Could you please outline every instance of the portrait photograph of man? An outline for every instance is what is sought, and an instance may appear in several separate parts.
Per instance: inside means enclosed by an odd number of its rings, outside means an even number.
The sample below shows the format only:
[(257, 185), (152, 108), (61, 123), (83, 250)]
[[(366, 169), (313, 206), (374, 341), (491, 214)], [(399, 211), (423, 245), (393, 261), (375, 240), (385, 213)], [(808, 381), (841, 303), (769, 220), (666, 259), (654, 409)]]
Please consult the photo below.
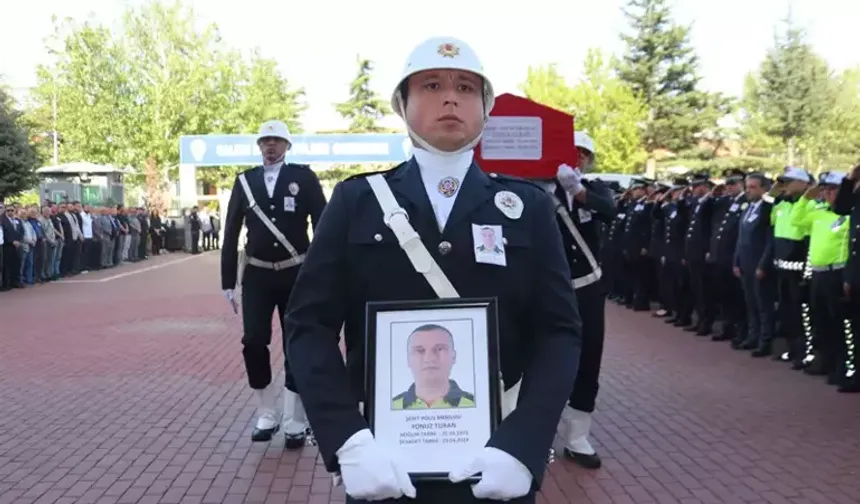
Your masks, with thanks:
[(489, 226), (485, 226), (480, 229), (481, 242), (476, 248), (477, 252), (488, 254), (502, 254), (503, 250), (499, 245), (495, 230)]
[[(405, 391), (393, 396), (391, 410), (440, 409), (474, 408), (476, 404), (474, 394), (463, 389), (451, 375), (457, 364), (457, 352), (454, 334), (441, 323), (427, 323), (420, 325), (411, 331), (406, 339), (405, 354), (407, 367), (412, 378), (412, 382)], [(470, 360), (459, 364), (458, 376), (474, 376), (474, 363)], [(402, 383), (405, 387), (407, 378), (403, 376), (399, 381), (396, 372), (392, 384)], [(392, 360), (398, 359), (403, 355), (394, 350), (391, 355)], [(400, 368), (392, 362), (392, 369)]]

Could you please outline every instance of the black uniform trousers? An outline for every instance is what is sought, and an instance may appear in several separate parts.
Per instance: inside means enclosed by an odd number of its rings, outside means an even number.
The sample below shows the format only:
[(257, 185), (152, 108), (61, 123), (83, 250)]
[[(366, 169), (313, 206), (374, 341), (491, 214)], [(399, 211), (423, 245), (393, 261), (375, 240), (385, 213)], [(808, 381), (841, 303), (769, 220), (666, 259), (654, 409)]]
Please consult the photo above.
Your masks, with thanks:
[(582, 346), (578, 370), (574, 387), (568, 403), (574, 409), (589, 413), (594, 412), (599, 385), (599, 378), (604, 344), (605, 326), (605, 286), (601, 280), (580, 289), (576, 290), (577, 302), (582, 323)]
[(2, 272), (2, 289), (7, 290), (20, 286), (20, 261), (18, 249), (11, 243), (4, 243), (2, 246), (3, 251), (2, 258), (3, 263)]
[[(268, 346), (271, 342), (272, 330), (272, 313), (277, 309), (284, 347), (286, 353), (285, 334), (283, 330), (284, 318), (288, 301), (299, 270), (298, 266), (278, 271), (270, 270), (249, 265), (245, 268), (242, 280), (242, 317), (244, 334), (242, 340), (244, 361), (250, 387), (256, 390), (264, 389), (271, 383), (272, 375), (270, 360), (270, 352)], [(285, 386), (293, 392), (297, 392), (289, 366), (285, 355), (284, 363), (286, 379)]]
[(787, 341), (790, 357), (794, 360), (800, 360), (804, 357), (805, 335), (802, 317), (802, 304), (804, 300), (803, 272), (780, 269), (777, 273), (778, 309), (777, 314), (779, 335)]
[(759, 347), (765, 347), (772, 344), (774, 329), (774, 311), (776, 299), (776, 281), (772, 272), (768, 272), (763, 279), (759, 280), (756, 276), (755, 270), (742, 272), (741, 278), (746, 305), (748, 334), (745, 343), (753, 344)]
[(743, 340), (747, 333), (746, 306), (744, 299), (744, 292), (740, 280), (734, 275), (731, 267), (714, 263), (712, 266), (715, 273), (714, 284), (716, 286), (723, 318), (722, 335)]
[(650, 309), (650, 304), (652, 299), (652, 295), (654, 272), (654, 263), (651, 257), (647, 255), (638, 255), (630, 259), (632, 272), (634, 275), (634, 282), (633, 305), (635, 309)]
[(191, 231), (191, 254), (200, 254), (200, 231)]
[(697, 314), (697, 325), (699, 329), (710, 329), (713, 325), (716, 315), (715, 292), (714, 285), (715, 274), (712, 264), (708, 263), (703, 260), (688, 261), (689, 272), (692, 292), (694, 297), (695, 306), (695, 310)]
[[(501, 501), (480, 500), (475, 499), (471, 491), (471, 483), (452, 484), (448, 480), (443, 481), (425, 481), (413, 483), (416, 489), (416, 499), (411, 499), (404, 497), (397, 499), (389, 499), (378, 501), (373, 501), (374, 504), (465, 504), (499, 502)], [(521, 498), (505, 501), (510, 504), (534, 504), (537, 500), (533, 491)], [(346, 504), (363, 504), (371, 501), (356, 500), (347, 495)]]
[(679, 263), (666, 261), (666, 273), (670, 280), (671, 284), (671, 300), (672, 310), (677, 321), (682, 322), (686, 325), (691, 323), (694, 302), (691, 289), (690, 274), (688, 268)]
[(844, 297), (843, 284), (843, 270), (834, 270), (813, 273), (811, 287), (811, 307), (813, 324), (815, 332), (813, 346), (816, 350), (821, 361), (822, 370), (826, 372), (831, 383), (839, 383), (845, 374), (848, 351), (846, 339), (846, 329), (851, 329), (847, 323), (849, 319), (848, 306)]
[(662, 308), (675, 315), (676, 308), (673, 299), (673, 286), (674, 279), (672, 265), (668, 263), (663, 259), (658, 259), (658, 265), (656, 283), (660, 303)]

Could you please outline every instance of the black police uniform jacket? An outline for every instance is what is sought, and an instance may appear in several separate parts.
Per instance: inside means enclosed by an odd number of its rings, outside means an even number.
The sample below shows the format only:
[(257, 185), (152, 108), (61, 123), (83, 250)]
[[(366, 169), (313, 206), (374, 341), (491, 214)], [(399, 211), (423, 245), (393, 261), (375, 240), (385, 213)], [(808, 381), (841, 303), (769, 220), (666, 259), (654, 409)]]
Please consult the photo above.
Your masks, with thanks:
[(661, 205), (665, 220), (664, 227), (664, 240), (663, 257), (668, 264), (680, 264), (684, 258), (684, 241), (687, 229), (689, 226), (688, 215), (683, 206), (685, 202), (678, 200), (672, 200)]
[(741, 194), (736, 196), (726, 196), (719, 198), (715, 201), (715, 213), (721, 216), (719, 220), (715, 220), (715, 229), (712, 233), (709, 250), (710, 256), (710, 261), (725, 269), (732, 269), (734, 262), (734, 254), (738, 237), (740, 219), (748, 206), (745, 195)]
[[(602, 181), (598, 180), (591, 181), (583, 180), (582, 183), (587, 193), (585, 203), (581, 203), (573, 197), (572, 205), (568, 207), (568, 197), (564, 189), (560, 184), (556, 184), (555, 196), (564, 207), (592, 254), (597, 264), (601, 264), (601, 248), (603, 224), (611, 223), (617, 213), (611, 192)], [(565, 252), (571, 272), (572, 278), (579, 278), (594, 273), (582, 250), (573, 237), (561, 217), (557, 215), (557, 222), (561, 232)]]
[(855, 296), (860, 290), (860, 242), (857, 241), (860, 237), (860, 192), (855, 191), (856, 180), (844, 178), (840, 186), (833, 207), (833, 212), (842, 215), (850, 215), (850, 223), (851, 227), (849, 233), (850, 239), (847, 266), (844, 270), (844, 281), (850, 285), (852, 290), (851, 295)]
[[(265, 184), (263, 167), (259, 166), (244, 172), (253, 197), (263, 212), (281, 232), (299, 254), (305, 253), (309, 247), (308, 220), (315, 229), (327, 202), (318, 178), (308, 165), (284, 164), (280, 169), (272, 197), (269, 197)], [(245, 249), (247, 256), (268, 262), (280, 262), (291, 258), (291, 253), (281, 245), (273, 234), (250, 207), (238, 177), (234, 182), (224, 225), (224, 235), (221, 241), (221, 272), (222, 290), (236, 288), (238, 256), (237, 248), (243, 221), (247, 229)], [(286, 198), (295, 198), (295, 211), (288, 211)], [(291, 183), (296, 190), (294, 195), (290, 190)]]
[[(517, 409), (504, 419), (487, 444), (509, 453), (528, 468), (537, 484), (541, 481), (558, 420), (575, 381), (581, 345), (581, 323), (551, 199), (540, 186), (523, 180), (485, 174), (475, 163), (469, 168), (444, 229), (441, 233), (414, 158), (383, 174), (395, 197), (409, 215), (409, 222), (462, 298), (496, 297), (498, 301), (500, 366), (506, 390), (522, 379)], [(438, 297), (423, 275), (416, 271), (391, 230), (383, 223), (383, 213), (368, 183), (361, 174), (337, 185), (322, 217), (289, 303), (285, 326), (290, 364), (325, 464), (331, 472), (337, 469), (336, 451), (357, 431), (368, 427), (357, 407), (364, 381), (366, 303), (371, 301), (432, 300)], [(472, 225), (501, 225), (505, 241), (506, 267), (475, 262)], [(495, 206), (494, 197), (500, 191), (512, 191), (523, 201), (524, 209), (520, 219), (509, 219)], [(337, 342), (343, 325), (347, 351), (346, 368)], [(443, 248), (438, 247), (444, 241), (452, 246)]]
[(708, 196), (697, 200), (696, 199), (686, 202), (686, 208), (688, 212), (689, 223), (685, 240), (685, 253), (684, 257), (689, 265), (704, 262), (710, 243), (713, 206), (714, 201), (712, 197)]
[(626, 223), (624, 228), (623, 249), (630, 260), (640, 257), (643, 249), (647, 250), (650, 244), (651, 230), (651, 221), (652, 203), (645, 198), (641, 198), (628, 206)]

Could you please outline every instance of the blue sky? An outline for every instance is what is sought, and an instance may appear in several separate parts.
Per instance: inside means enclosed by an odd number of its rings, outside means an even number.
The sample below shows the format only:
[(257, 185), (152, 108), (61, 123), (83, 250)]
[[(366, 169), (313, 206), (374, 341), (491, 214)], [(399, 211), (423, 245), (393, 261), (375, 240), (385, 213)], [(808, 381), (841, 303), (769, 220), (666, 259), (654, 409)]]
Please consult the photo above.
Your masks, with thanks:
[[(617, 34), (627, 26), (620, 9), (624, 0), (562, 0), (435, 2), (408, 0), (317, 0), (300, 3), (271, 0), (187, 0), (202, 21), (218, 23), (228, 44), (243, 49), (259, 47), (265, 56), (276, 59), (290, 81), (307, 89), (310, 108), (303, 122), (308, 132), (342, 126), (332, 104), (345, 99), (358, 53), (375, 61), (377, 69), (374, 86), (387, 97), (396, 82), (406, 56), (413, 46), (429, 36), (450, 35), (464, 39), (477, 50), (498, 92), (514, 91), (524, 77), (528, 65), (555, 62), (571, 83), (577, 81), (587, 48), (594, 47), (619, 54), (623, 48)], [(856, 20), (860, 18), (860, 2), (845, 0), (673, 0), (674, 14), (679, 23), (693, 23), (692, 40), (700, 59), (705, 88), (732, 94), (740, 94), (744, 75), (757, 67), (773, 40), (774, 27), (792, 6), (795, 19), (806, 28), (816, 49), (836, 70), (860, 64), (860, 54), (853, 43), (845, 43), (856, 31)], [(126, 5), (140, 2), (125, 0), (42, 0), (38, 2), (10, 0), (14, 6), (0, 20), (0, 73), (18, 93), (34, 84), (34, 65), (46, 60), (42, 39), (51, 32), (51, 13), (80, 19), (90, 16), (106, 23), (116, 23)]]

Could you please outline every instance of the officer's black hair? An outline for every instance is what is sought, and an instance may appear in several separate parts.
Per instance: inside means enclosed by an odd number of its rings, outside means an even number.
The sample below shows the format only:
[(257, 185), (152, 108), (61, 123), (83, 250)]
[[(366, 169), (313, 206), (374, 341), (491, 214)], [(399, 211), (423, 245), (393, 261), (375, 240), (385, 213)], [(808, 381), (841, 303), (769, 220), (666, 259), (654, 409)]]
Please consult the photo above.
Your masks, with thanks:
[(758, 172), (754, 172), (747, 176), (747, 180), (755, 180), (759, 181), (765, 190), (770, 190), (772, 183), (771, 179), (762, 173)]
[(455, 350), (454, 343), (454, 339), (452, 333), (448, 329), (441, 325), (432, 323), (428, 323), (420, 326), (413, 330), (409, 335), (407, 339), (407, 354), (408, 354), (412, 336), (417, 333), (421, 332), (440, 331), (444, 332), (448, 334), (451, 346), (451, 350)]

